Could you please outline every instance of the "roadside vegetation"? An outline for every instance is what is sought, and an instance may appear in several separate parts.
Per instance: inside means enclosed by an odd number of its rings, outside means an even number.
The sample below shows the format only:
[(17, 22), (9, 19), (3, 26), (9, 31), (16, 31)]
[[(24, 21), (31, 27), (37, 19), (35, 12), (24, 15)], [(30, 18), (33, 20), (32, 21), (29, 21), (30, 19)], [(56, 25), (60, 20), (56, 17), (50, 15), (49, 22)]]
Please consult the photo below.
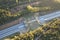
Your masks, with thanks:
[[(16, 11), (16, 13), (13, 13), (11, 11), (14, 11), (14, 10), (12, 10), (10, 11), (11, 8), (12, 8), (16, 10), (14, 7), (22, 5), (22, 4), (26, 4), (26, 3), (32, 3), (33, 1), (36, 1), (36, 0), (26, 0), (26, 1), (28, 1), (28, 2), (24, 3), (25, 2), (25, 0), (0, 0), (0, 25), (10, 22), (13, 20), (13, 21), (16, 20), (18, 18), (28, 14), (33, 13), (33, 14), (37, 12), (44, 12), (44, 13), (42, 13), (44, 15), (45, 12), (47, 14), (47, 10), (49, 14), (49, 11), (53, 12), (52, 11), (60, 10), (60, 3), (59, 3), (59, 0), (37, 0), (40, 1), (41, 3), (38, 4), (37, 5), (33, 5), (31, 6), (30, 4), (26, 6), (26, 8), (22, 9), (23, 11), (20, 10), (19, 11)], [(23, 3), (21, 3), (22, 1)], [(40, 13), (41, 14), (41, 13)]]
[(35, 0), (0, 0), (0, 8), (3, 9), (9, 9), (10, 11), (10, 9), (20, 5), (25, 4), (27, 3), (37, 1)]
[(51, 7), (33, 7), (30, 5), (28, 5), (27, 7), (27, 11), (28, 10), (31, 12), (35, 12), (44, 11), (48, 11), (52, 9)]
[(45, 24), (42, 26), (38, 28), (37, 29), (24, 34), (19, 35), (21, 34), (19, 34), (15, 36), (8, 38), (4, 39), (7, 40), (7, 39), (10, 40), (37, 40), (35, 39), (40, 40), (60, 40), (60, 19), (53, 19), (52, 21), (46, 24)]
[(60, 0), (54, 0), (55, 2), (60, 3)]
[(0, 9), (0, 25), (2, 25), (6, 23), (10, 22), (19, 18), (21, 14), (19, 13), (12, 14), (11, 12), (3, 9)]

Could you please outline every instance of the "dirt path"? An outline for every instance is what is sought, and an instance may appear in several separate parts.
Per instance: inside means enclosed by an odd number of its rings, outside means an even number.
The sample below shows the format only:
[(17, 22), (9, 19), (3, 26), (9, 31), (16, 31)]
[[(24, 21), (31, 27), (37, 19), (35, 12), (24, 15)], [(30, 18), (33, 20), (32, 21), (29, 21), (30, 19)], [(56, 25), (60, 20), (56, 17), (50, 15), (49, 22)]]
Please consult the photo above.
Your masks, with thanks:
[(24, 9), (24, 7), (25, 9), (27, 5), (35, 5), (40, 4), (40, 1), (35, 1), (37, 2), (32, 2), (21, 5), (15, 7), (9, 10), (11, 10), (11, 13), (15, 13), (19, 11), (23, 11)]

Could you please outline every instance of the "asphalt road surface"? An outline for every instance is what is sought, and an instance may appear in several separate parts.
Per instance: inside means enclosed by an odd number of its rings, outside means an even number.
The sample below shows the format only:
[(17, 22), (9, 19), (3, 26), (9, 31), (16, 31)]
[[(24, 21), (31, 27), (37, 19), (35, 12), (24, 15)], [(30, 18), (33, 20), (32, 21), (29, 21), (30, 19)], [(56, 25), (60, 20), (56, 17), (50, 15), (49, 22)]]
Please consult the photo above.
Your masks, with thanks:
[[(26, 32), (27, 28), (26, 30), (25, 23), (23, 22), (19, 24), (18, 24), (6, 29), (0, 31), (0, 39), (7, 36), (17, 32), (22, 32), (20, 33)], [(50, 20), (54, 18), (60, 17), (60, 11), (56, 11), (58, 12), (54, 12), (43, 16), (38, 17), (36, 21), (36, 19), (34, 19), (28, 22), (29, 23), (31, 23), (37, 21), (41, 23), (45, 23), (43, 22)]]

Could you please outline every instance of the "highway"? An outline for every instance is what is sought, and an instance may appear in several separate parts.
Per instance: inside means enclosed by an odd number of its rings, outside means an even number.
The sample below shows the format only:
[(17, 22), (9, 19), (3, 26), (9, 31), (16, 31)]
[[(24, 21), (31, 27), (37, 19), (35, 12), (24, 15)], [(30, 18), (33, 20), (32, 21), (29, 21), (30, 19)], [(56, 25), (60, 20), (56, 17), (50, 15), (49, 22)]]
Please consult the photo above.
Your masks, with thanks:
[(44, 23), (46, 21), (50, 20), (54, 18), (60, 17), (60, 11), (57, 11), (52, 13), (39, 17), (38, 18), (38, 19), (40, 23)]
[(57, 11), (52, 13), (42, 16), (36, 17), (35, 19), (28, 22), (29, 23), (36, 21), (41, 22), (39, 23), (44, 23), (46, 21), (50, 20), (54, 18), (60, 17), (60, 11)]
[[(24, 30), (27, 30), (24, 22), (20, 22), (22, 23), (15, 25), (11, 27), (0, 31), (0, 40), (2, 38), (10, 35), (17, 32), (27, 32)], [(60, 11), (57, 11), (43, 16), (41, 16), (36, 19), (34, 19), (28, 22), (29, 23), (31, 23), (37, 21), (41, 23), (39, 24), (42, 24), (46, 21), (50, 20), (54, 18), (60, 17)]]
[(13, 34), (17, 32), (21, 32), (22, 34), (23, 29), (25, 32), (26, 29), (24, 25), (24, 23), (19, 23), (21, 24), (18, 24), (8, 28), (1, 31), (0, 32), (0, 39), (9, 35)]

